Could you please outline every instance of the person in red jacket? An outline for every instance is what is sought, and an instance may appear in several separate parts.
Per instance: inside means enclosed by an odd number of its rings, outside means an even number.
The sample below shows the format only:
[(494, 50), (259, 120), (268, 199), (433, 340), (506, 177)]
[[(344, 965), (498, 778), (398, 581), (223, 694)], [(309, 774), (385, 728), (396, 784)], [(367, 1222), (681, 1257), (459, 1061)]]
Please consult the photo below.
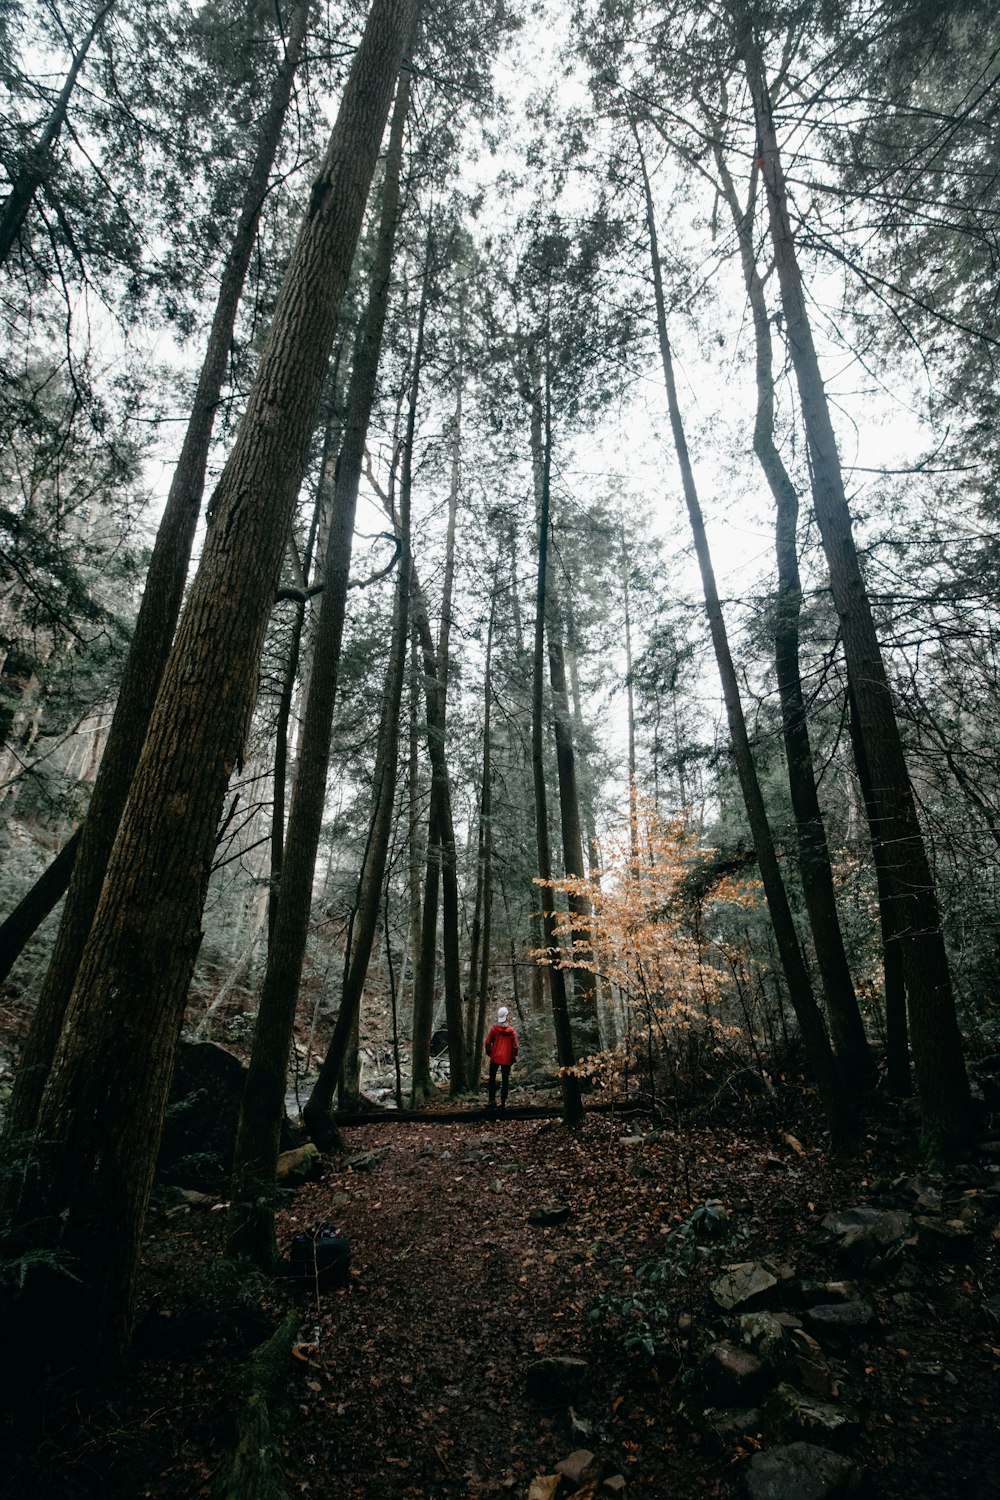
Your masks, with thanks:
[(501, 1111), (506, 1108), (511, 1068), (518, 1055), (518, 1040), (514, 1028), (508, 1024), (509, 1012), (505, 1006), (498, 1009), (497, 1023), (491, 1027), (485, 1043), (485, 1051), (489, 1059), (489, 1107), (493, 1108), (496, 1104), (496, 1079), (498, 1068), (501, 1075)]

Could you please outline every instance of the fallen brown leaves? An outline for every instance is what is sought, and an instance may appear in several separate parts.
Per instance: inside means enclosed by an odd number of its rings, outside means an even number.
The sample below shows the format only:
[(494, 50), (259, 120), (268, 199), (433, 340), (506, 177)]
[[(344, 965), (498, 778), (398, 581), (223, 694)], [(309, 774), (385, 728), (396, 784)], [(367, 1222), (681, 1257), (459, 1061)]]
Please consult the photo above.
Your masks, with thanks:
[[(624, 1475), (627, 1495), (703, 1497), (734, 1494), (740, 1464), (709, 1452), (680, 1412), (686, 1360), (718, 1316), (705, 1290), (720, 1261), (695, 1266), (660, 1288), (675, 1367), (624, 1350), (619, 1329), (591, 1326), (587, 1314), (599, 1297), (632, 1288), (637, 1266), (662, 1254), (666, 1234), (708, 1199), (720, 1199), (749, 1236), (733, 1259), (766, 1256), (795, 1261), (799, 1275), (829, 1274), (810, 1248), (821, 1215), (854, 1201), (861, 1184), (849, 1165), (831, 1165), (800, 1124), (796, 1138), (738, 1139), (729, 1131), (660, 1132), (636, 1145), (632, 1127), (593, 1117), (575, 1134), (519, 1120), (397, 1126), (390, 1136), (375, 1123), (350, 1131), (350, 1151), (391, 1148), (371, 1173), (352, 1173), (329, 1158), (322, 1180), (303, 1187), (278, 1225), (285, 1242), (300, 1224), (334, 1219), (353, 1244), (352, 1288), (314, 1302), (303, 1289), (276, 1282), (263, 1299), (275, 1322), (298, 1297), (308, 1360), (288, 1369), (289, 1416), (281, 1435), (288, 1493), (352, 1500), (527, 1498), (532, 1481), (551, 1475), (571, 1451), (585, 1446), (600, 1456), (606, 1476)], [(995, 1349), (970, 1336), (961, 1306), (943, 1297), (907, 1326), (905, 1347), (926, 1360), (930, 1348), (964, 1348), (961, 1385), (931, 1383), (914, 1406), (899, 1380), (901, 1348), (881, 1345), (857, 1360), (867, 1417), (864, 1460), (877, 1471), (879, 1496), (974, 1500), (980, 1480), (996, 1474), (1000, 1455), (992, 1416), (1000, 1403)], [(215, 1469), (228, 1443), (228, 1380), (244, 1352), (221, 1337), (214, 1345), (140, 1367), (120, 1493), (176, 1500), (191, 1493), (192, 1476)], [(542, 1355), (582, 1355), (593, 1372), (593, 1392), (578, 1411), (543, 1410), (525, 1398), (525, 1369)], [(154, 1222), (150, 1263), (175, 1265), (167, 1281), (182, 1285), (195, 1257), (218, 1254), (218, 1218), (202, 1216), (182, 1240), (176, 1223)], [(528, 1226), (532, 1207), (568, 1203), (573, 1215), (558, 1227)], [(593, 1500), (615, 1492), (596, 1485)]]

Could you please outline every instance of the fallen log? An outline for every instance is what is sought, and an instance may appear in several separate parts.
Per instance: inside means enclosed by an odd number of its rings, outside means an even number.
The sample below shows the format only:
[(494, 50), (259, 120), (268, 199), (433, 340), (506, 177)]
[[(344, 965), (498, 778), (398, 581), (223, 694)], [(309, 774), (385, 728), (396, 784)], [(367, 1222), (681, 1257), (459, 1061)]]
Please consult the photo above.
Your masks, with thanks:
[[(347, 1126), (389, 1123), (432, 1123), (447, 1124), (476, 1122), (501, 1123), (506, 1120), (559, 1119), (563, 1113), (560, 1107), (528, 1105), (509, 1106), (504, 1110), (482, 1106), (462, 1108), (435, 1108), (415, 1110), (386, 1107), (370, 1107), (364, 1111), (350, 1112), (335, 1112), (334, 1119), (337, 1126)], [(585, 1106), (585, 1114), (616, 1114), (623, 1117), (649, 1112), (649, 1105), (638, 1104), (594, 1103)]]

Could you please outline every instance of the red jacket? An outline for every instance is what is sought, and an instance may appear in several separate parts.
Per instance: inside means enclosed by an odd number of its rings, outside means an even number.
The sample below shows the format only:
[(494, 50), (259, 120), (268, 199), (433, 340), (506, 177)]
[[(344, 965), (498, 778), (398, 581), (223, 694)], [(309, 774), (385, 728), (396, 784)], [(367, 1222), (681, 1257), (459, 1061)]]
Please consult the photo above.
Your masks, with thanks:
[(508, 1025), (495, 1024), (490, 1030), (485, 1043), (485, 1051), (492, 1062), (502, 1066), (512, 1065), (518, 1053), (518, 1041), (514, 1029)]

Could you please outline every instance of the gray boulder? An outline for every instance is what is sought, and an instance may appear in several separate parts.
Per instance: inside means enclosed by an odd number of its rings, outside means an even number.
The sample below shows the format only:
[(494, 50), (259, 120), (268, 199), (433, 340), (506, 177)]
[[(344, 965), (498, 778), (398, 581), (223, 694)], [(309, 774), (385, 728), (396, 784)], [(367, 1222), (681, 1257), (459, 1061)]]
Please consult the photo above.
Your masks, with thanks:
[[(223, 1190), (228, 1183), (232, 1167), (235, 1139), (247, 1070), (235, 1055), (213, 1043), (195, 1043), (182, 1040), (178, 1046), (157, 1161), (158, 1182), (196, 1189)], [(283, 1125), (281, 1144), (283, 1150), (297, 1144), (286, 1118)]]
[(710, 1291), (718, 1306), (724, 1311), (749, 1311), (763, 1305), (778, 1286), (778, 1279), (760, 1262), (748, 1262), (729, 1266), (724, 1274), (711, 1283)]
[(531, 1209), (528, 1215), (528, 1223), (536, 1227), (548, 1227), (560, 1225), (568, 1220), (572, 1214), (569, 1205), (552, 1205), (550, 1206), (538, 1206)]
[(843, 1407), (802, 1391), (784, 1382), (772, 1394), (768, 1402), (768, 1412), (780, 1433), (791, 1438), (816, 1441), (825, 1446), (840, 1447), (857, 1434), (860, 1424), (857, 1413), (849, 1407)]
[(864, 1479), (863, 1471), (848, 1458), (817, 1445), (805, 1442), (796, 1442), (789, 1445), (760, 1452), (754, 1455), (743, 1472), (742, 1487), (745, 1500), (845, 1500), (859, 1493)]
[(320, 1175), (322, 1160), (321, 1154), (315, 1143), (309, 1142), (302, 1146), (280, 1154), (277, 1162), (276, 1179), (279, 1185), (286, 1188), (295, 1187), (307, 1181), (314, 1180)]
[(822, 1304), (807, 1310), (805, 1314), (805, 1323), (822, 1345), (844, 1346), (859, 1338), (869, 1337), (878, 1330), (878, 1321), (874, 1310), (868, 1300), (859, 1298), (846, 1303)]
[(790, 1326), (794, 1326), (799, 1320), (792, 1318), (789, 1322), (789, 1315), (777, 1315), (768, 1311), (746, 1313), (740, 1316), (738, 1326), (742, 1344), (750, 1349), (770, 1371), (777, 1372), (783, 1369), (789, 1359), (788, 1336)]
[(707, 1408), (701, 1415), (702, 1430), (710, 1446), (722, 1452), (731, 1450), (747, 1437), (757, 1437), (761, 1433), (763, 1418), (759, 1408), (734, 1409)]
[(960, 1259), (969, 1253), (974, 1238), (968, 1224), (958, 1219), (945, 1219), (918, 1215), (916, 1222), (919, 1234), (918, 1247), (921, 1253), (939, 1256), (945, 1259)]
[(701, 1362), (701, 1375), (706, 1393), (713, 1405), (724, 1407), (747, 1407), (753, 1405), (769, 1383), (768, 1373), (760, 1359), (748, 1351), (723, 1341), (714, 1344), (707, 1350)]

